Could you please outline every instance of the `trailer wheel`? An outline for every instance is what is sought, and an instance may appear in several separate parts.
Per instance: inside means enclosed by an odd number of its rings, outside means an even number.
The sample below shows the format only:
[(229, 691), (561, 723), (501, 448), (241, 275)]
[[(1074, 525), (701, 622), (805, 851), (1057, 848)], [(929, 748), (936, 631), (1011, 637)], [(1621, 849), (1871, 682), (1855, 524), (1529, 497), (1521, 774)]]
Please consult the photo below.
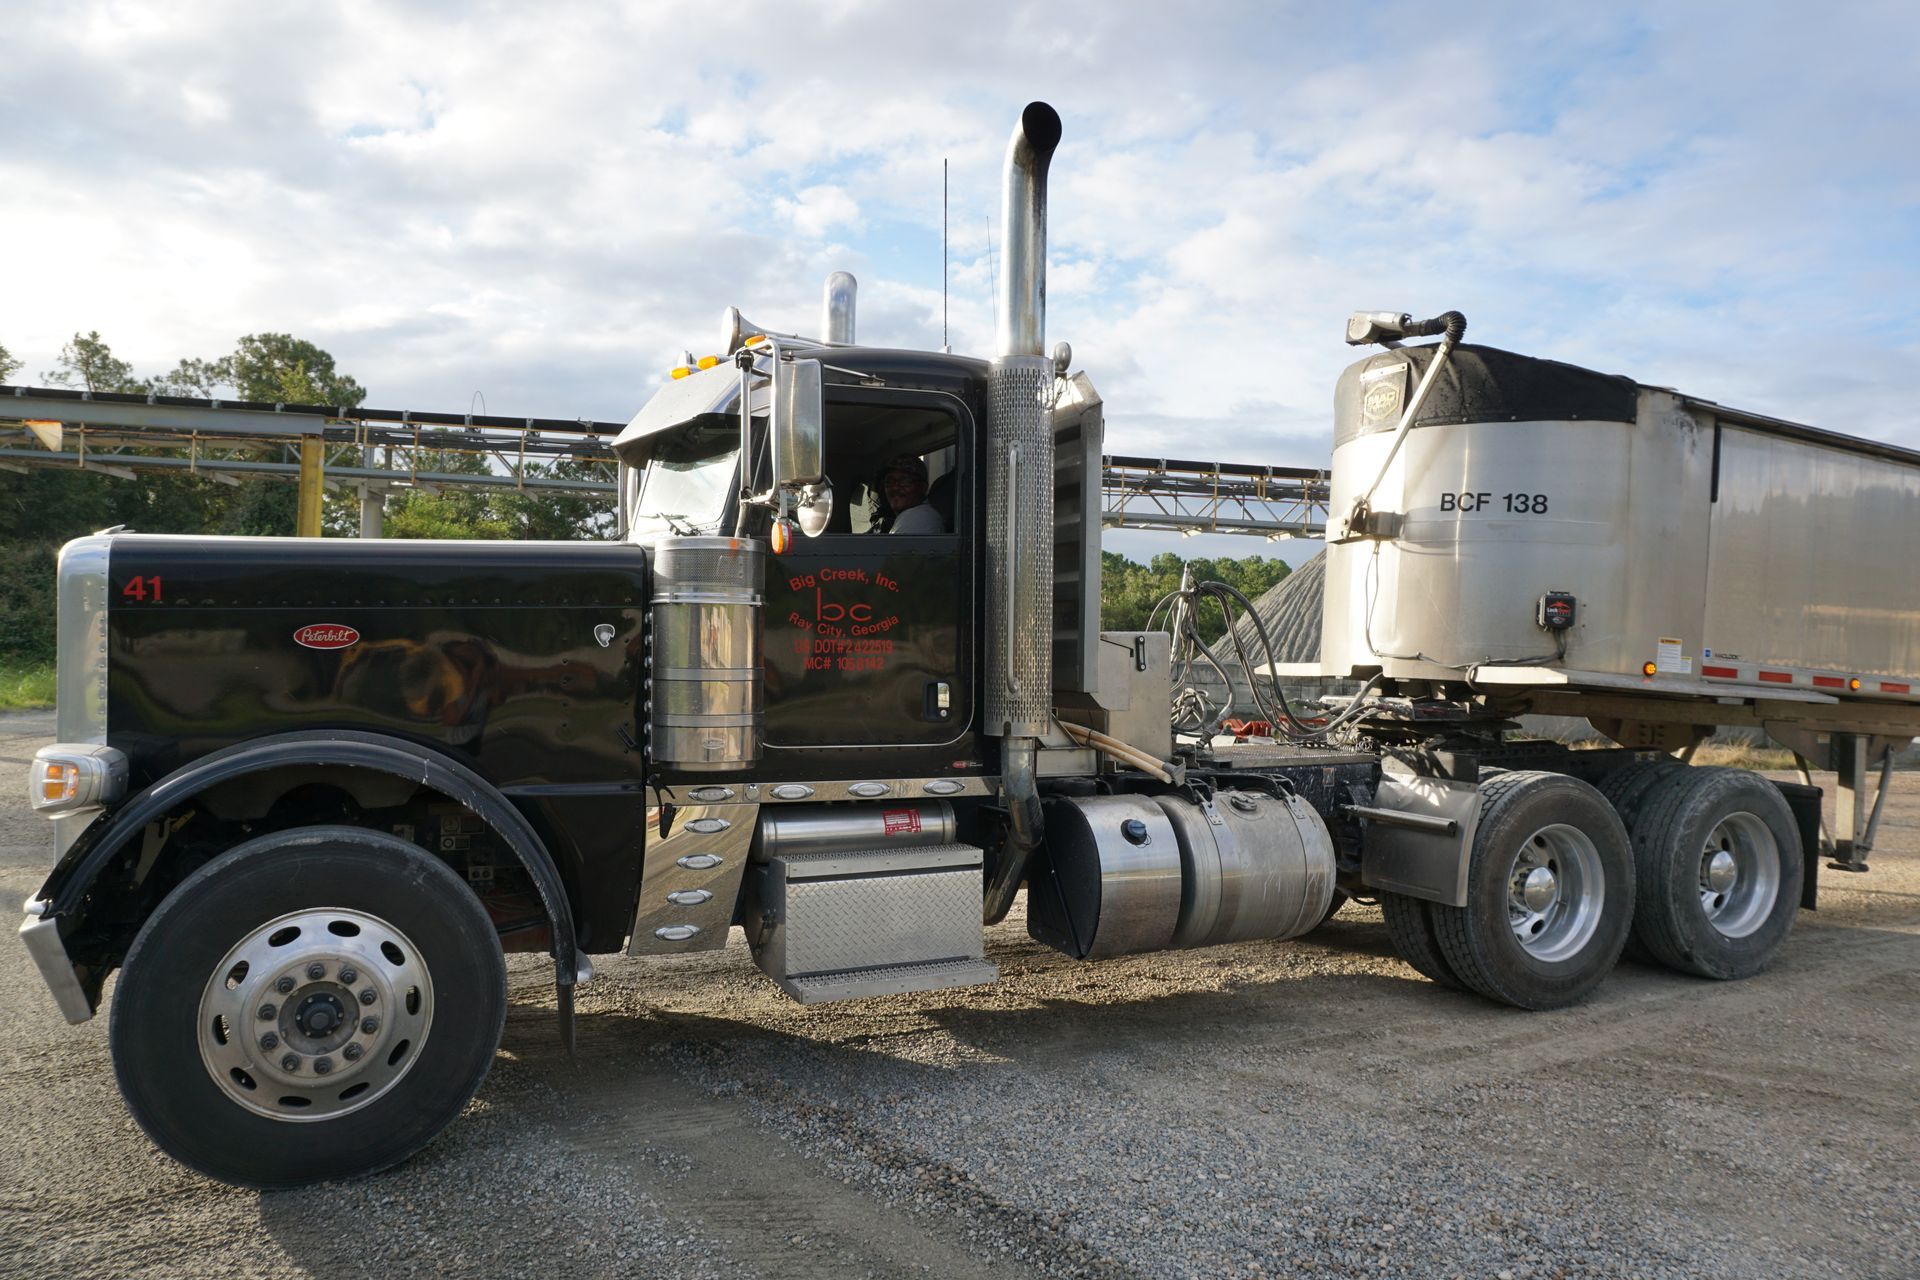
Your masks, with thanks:
[[(1605, 776), (1597, 785), (1597, 789), (1615, 808), (1633, 843), (1643, 802), (1660, 785), (1688, 767), (1670, 756), (1628, 765)], [(1630, 932), (1622, 956), (1638, 963), (1652, 964), (1657, 962), (1638, 939), (1637, 933)]]
[(381, 833), (348, 827), (310, 827), (259, 837), (218, 857), (186, 879), (145, 922), (123, 965), (108, 1032), (117, 1080), (130, 1112), (158, 1147), (185, 1165), (227, 1183), (268, 1190), (360, 1175), (398, 1163), (423, 1147), (463, 1109), (490, 1067), (506, 1015), (505, 966), (495, 933), (483, 906), (452, 869), (416, 846)]
[(1743, 770), (1699, 767), (1683, 770), (1645, 798), (1633, 835), (1640, 882), (1633, 931), (1640, 945), (1659, 963), (1682, 972), (1718, 979), (1738, 979), (1758, 973), (1769, 964), (1791, 929), (1797, 912), (1804, 869), (1798, 830), (1784, 797), (1765, 779)]
[(1625, 830), (1612, 806), (1590, 785), (1565, 775), (1527, 771), (1509, 773), (1483, 785), (1483, 804), (1470, 855), (1466, 907), (1427, 906), (1443, 956), (1466, 986), (1493, 1000), (1529, 1009), (1556, 1008), (1584, 999), (1615, 965), (1631, 926), (1635, 866)]
[(1380, 896), (1381, 907), (1394, 951), (1407, 964), (1436, 984), (1451, 990), (1465, 990), (1465, 986), (1451, 968), (1440, 949), (1426, 901), (1403, 894), (1382, 892)]

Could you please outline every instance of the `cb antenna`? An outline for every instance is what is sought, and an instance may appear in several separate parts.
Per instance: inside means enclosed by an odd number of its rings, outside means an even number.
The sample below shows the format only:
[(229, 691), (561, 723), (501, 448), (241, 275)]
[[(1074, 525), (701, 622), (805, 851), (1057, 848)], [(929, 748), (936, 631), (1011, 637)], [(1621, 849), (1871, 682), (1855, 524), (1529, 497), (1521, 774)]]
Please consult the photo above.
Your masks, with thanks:
[(951, 353), (948, 317), (948, 160), (943, 156), (942, 229), (942, 283), (943, 353)]

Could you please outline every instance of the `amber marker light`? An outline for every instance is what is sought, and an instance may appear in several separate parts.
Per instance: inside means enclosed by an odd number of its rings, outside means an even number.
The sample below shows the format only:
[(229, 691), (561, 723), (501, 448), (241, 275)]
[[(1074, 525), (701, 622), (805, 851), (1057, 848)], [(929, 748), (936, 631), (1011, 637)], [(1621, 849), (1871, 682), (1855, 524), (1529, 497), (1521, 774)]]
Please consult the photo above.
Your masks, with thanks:
[(1658, 669), (1656, 663), (1652, 661), (1646, 661), (1642, 667), (1643, 675), (1647, 677), (1652, 677), (1656, 675)]
[(693, 370), (689, 366), (675, 366), (670, 372), (671, 379), (680, 380), (690, 375)]
[(1859, 691), (1861, 687), (1861, 679), (1857, 678), (1850, 678), (1848, 682), (1848, 687), (1850, 691)]
[(704, 370), (714, 367), (719, 363), (719, 356), (709, 355), (698, 358), (697, 365), (699, 369)]
[(76, 796), (79, 771), (76, 765), (48, 762), (43, 765), (43, 772), (39, 783), (40, 797), (43, 803), (52, 804), (71, 800)]

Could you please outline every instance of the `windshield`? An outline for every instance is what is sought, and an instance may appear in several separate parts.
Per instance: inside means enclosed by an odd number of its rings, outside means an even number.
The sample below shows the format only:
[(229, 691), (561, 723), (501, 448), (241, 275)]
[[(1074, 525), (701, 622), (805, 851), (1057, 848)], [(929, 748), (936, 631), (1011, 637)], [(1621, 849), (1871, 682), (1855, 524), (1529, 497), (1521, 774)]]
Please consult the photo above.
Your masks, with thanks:
[(722, 421), (688, 425), (658, 441), (643, 472), (634, 513), (634, 532), (669, 530), (684, 533), (717, 531), (725, 518), (733, 488), (739, 440), (739, 425)]

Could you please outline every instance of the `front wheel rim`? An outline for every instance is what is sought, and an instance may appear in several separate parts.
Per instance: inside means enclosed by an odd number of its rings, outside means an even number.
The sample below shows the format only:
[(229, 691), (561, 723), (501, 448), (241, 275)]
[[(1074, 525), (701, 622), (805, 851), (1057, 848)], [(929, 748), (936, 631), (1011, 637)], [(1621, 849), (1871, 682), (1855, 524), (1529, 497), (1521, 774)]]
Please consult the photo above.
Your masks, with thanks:
[(1765, 822), (1753, 813), (1741, 812), (1727, 815), (1710, 831), (1701, 853), (1697, 887), (1702, 911), (1711, 926), (1724, 937), (1741, 938), (1753, 934), (1770, 918), (1779, 894), (1781, 875), (1779, 845)]
[(431, 1026), (434, 1008), (432, 978), (417, 948), (397, 927), (368, 913), (345, 909), (315, 909), (283, 915), (258, 926), (234, 945), (209, 976), (198, 1007), (197, 1042), (208, 1074), (226, 1097), (249, 1111), (278, 1120), (302, 1123), (335, 1118), (366, 1107), (390, 1091), (419, 1058)]
[(1536, 831), (1519, 846), (1508, 872), (1508, 923), (1519, 946), (1535, 959), (1551, 963), (1564, 961), (1578, 954), (1591, 941), (1600, 926), (1606, 878), (1597, 846), (1588, 834), (1567, 824), (1551, 824)]

